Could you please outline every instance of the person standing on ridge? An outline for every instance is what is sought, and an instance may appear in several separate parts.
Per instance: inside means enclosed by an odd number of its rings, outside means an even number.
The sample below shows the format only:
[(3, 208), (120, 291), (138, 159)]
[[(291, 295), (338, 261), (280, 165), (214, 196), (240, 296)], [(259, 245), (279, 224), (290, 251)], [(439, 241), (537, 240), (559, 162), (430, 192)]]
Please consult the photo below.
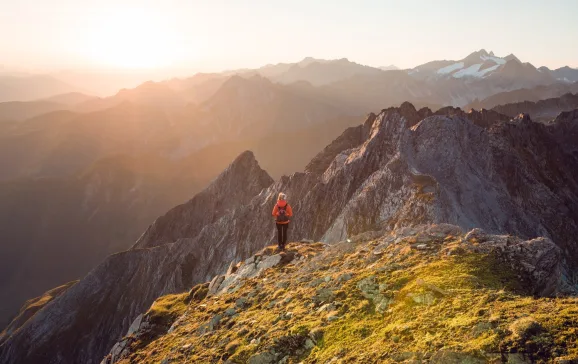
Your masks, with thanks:
[(285, 193), (279, 193), (277, 202), (274, 207), (272, 213), (275, 219), (278, 233), (278, 246), (279, 250), (284, 250), (287, 242), (287, 232), (290, 220), (289, 218), (293, 216), (292, 210), (291, 206), (287, 203)]

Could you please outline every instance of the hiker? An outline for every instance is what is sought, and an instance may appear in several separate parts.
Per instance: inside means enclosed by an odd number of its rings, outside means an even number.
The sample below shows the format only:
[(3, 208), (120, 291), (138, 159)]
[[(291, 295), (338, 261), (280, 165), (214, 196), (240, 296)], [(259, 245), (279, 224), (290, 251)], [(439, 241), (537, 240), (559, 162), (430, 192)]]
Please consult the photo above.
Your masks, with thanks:
[(287, 242), (287, 234), (288, 226), (290, 221), (289, 218), (293, 215), (291, 206), (287, 203), (285, 194), (281, 192), (278, 196), (278, 200), (273, 209), (272, 214), (275, 218), (278, 235), (278, 250), (284, 250)]

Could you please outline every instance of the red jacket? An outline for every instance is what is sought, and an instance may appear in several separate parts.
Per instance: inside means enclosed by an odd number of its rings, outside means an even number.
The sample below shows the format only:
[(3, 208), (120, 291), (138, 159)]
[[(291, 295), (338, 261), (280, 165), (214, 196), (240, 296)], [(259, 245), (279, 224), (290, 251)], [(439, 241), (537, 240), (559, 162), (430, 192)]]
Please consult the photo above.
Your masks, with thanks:
[[(286, 201), (282, 200), (278, 200), (273, 209), (272, 214), (275, 217), (279, 216), (279, 206), (283, 207), (286, 206), (286, 215), (289, 217), (293, 216), (291, 207)], [(278, 224), (287, 224), (291, 221), (290, 220), (282, 222), (278, 222)]]

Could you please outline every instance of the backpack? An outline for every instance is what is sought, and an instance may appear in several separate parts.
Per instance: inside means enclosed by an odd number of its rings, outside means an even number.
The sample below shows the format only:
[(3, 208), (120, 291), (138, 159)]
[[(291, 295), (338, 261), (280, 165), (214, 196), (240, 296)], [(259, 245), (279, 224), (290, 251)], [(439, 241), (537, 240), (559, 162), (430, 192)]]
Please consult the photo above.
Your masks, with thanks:
[(276, 221), (279, 222), (285, 222), (289, 221), (289, 218), (286, 213), (286, 209), (288, 205), (287, 203), (286, 205), (282, 207), (278, 205), (277, 204), (278, 212), (278, 216), (276, 217)]

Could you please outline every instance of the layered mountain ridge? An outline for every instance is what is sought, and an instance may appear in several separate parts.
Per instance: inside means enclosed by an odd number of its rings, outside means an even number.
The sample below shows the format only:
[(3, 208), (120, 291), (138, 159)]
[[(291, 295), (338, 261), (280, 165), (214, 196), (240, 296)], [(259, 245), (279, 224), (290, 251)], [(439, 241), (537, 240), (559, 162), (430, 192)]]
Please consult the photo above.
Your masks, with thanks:
[(364, 124), (347, 130), (312, 160), (304, 173), (294, 173), (275, 182), (260, 168), (252, 153), (244, 153), (209, 187), (186, 204), (178, 207), (157, 220), (130, 250), (111, 256), (87, 276), (39, 311), (12, 334), (2, 337), (0, 357), (5, 362), (34, 362), (48, 354), (52, 361), (97, 363), (126, 331), (135, 317), (144, 312), (157, 296), (186, 290), (196, 283), (204, 282), (225, 271), (231, 262), (243, 260), (273, 240), (274, 231), (269, 211), (279, 190), (287, 193), (296, 215), (290, 228), (290, 236), (334, 243), (371, 230), (383, 231), (429, 223), (453, 223), (465, 231), (478, 227), (490, 232), (515, 234), (524, 238), (547, 237), (559, 245), (569, 267), (578, 257), (578, 247), (575, 240), (578, 232), (578, 171), (575, 140), (568, 136), (567, 130), (575, 130), (577, 119), (571, 114), (550, 125), (533, 122), (526, 114), (513, 119), (493, 111), (469, 112), (450, 107), (433, 112), (426, 108), (419, 110), (405, 102), (401, 107), (384, 109), (377, 115), (370, 115)]
[(578, 108), (578, 94), (569, 93), (557, 98), (551, 98), (535, 102), (527, 101), (497, 106), (492, 109), (493, 110), (508, 116), (513, 117), (522, 113), (526, 113), (530, 115), (534, 121), (545, 121), (547, 122), (555, 119), (560, 113), (572, 111)]
[[(129, 248), (154, 218), (176, 205), (185, 201), (205, 187), (242, 151), (251, 149), (270, 174), (276, 177), (303, 169), (310, 159), (345, 128), (358, 122), (358, 118), (341, 105), (326, 102), (287, 86), (275, 84), (263, 77), (242, 78), (238, 76), (228, 78), (203, 102), (196, 104), (188, 99), (189, 88), (200, 83), (198, 91), (214, 80), (209, 75), (182, 83), (147, 83), (131, 90), (123, 90), (108, 98), (94, 98), (77, 94), (66, 94), (43, 101), (8, 103), (0, 103), (0, 114), (8, 118), (0, 121), (0, 182), (2, 189), (0, 196), (0, 240), (10, 242), (0, 246), (0, 268), (3, 278), (0, 282), (0, 327), (4, 327), (16, 314), (24, 301), (62, 283), (82, 277), (106, 256)], [(56, 111), (21, 120), (40, 111), (45, 106)], [(76, 260), (65, 259), (66, 253), (74, 253)]]

